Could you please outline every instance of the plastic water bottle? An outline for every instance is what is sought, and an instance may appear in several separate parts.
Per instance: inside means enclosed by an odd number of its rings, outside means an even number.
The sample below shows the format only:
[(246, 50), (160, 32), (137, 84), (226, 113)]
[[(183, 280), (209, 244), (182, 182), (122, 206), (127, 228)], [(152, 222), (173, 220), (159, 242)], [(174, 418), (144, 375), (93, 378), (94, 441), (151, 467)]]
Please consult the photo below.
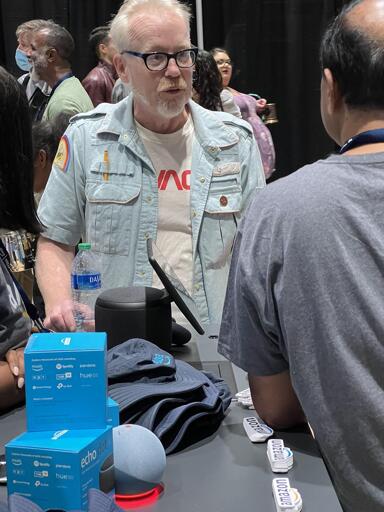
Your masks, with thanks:
[(94, 330), (95, 304), (97, 298), (101, 291), (101, 277), (100, 264), (97, 256), (92, 252), (90, 243), (80, 243), (78, 246), (79, 251), (73, 261), (71, 275), (72, 297), (74, 305), (74, 310), (73, 310), (77, 331), (89, 331)]

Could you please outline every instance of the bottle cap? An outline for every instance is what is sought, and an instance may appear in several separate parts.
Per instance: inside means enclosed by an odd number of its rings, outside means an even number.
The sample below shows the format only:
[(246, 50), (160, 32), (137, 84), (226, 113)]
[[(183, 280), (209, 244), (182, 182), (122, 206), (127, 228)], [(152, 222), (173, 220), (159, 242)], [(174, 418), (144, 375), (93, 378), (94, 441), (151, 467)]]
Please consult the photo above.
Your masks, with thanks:
[(89, 243), (79, 243), (78, 245), (78, 249), (81, 250), (90, 250), (91, 248), (91, 244)]

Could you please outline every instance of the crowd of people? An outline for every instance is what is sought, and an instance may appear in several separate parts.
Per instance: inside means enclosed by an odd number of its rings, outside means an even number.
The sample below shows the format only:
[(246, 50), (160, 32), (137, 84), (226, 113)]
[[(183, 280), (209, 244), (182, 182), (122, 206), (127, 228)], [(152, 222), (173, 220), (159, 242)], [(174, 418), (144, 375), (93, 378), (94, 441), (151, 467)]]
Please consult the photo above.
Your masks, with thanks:
[[(329, 25), (321, 43), (321, 115), (326, 132), (341, 148), (339, 153), (304, 167), (288, 177), (265, 186), (275, 158), (271, 136), (259, 116), (267, 103), (231, 88), (232, 61), (225, 48), (199, 52), (190, 41), (190, 9), (178, 0), (126, 0), (110, 25), (92, 30), (89, 40), (99, 64), (80, 82), (70, 70), (74, 43), (68, 31), (51, 20), (33, 20), (18, 26), (16, 61), (25, 74), (17, 80), (0, 67), (0, 113), (4, 121), (0, 127), (0, 215), (2, 231), (23, 229), (38, 236), (36, 276), (45, 304), (45, 327), (57, 331), (75, 330), (70, 284), (71, 267), (78, 240), (88, 241), (101, 260), (104, 288), (152, 284), (153, 273), (147, 257), (146, 240), (153, 238), (192, 296), (203, 323), (221, 323), (219, 351), (248, 373), (253, 402), (258, 413), (270, 425), (284, 428), (309, 421), (346, 512), (383, 510), (381, 449), (383, 383), (380, 364), (384, 361), (382, 306), (382, 278), (384, 274), (383, 182), (384, 122), (384, 93), (381, 85), (384, 72), (384, 46), (380, 31), (384, 23), (384, 4), (376, 0), (352, 0)], [(9, 268), (6, 251), (0, 243), (0, 409), (10, 407), (23, 399), (23, 349), (32, 327), (20, 289)], [(112, 104), (115, 86), (122, 100)]]

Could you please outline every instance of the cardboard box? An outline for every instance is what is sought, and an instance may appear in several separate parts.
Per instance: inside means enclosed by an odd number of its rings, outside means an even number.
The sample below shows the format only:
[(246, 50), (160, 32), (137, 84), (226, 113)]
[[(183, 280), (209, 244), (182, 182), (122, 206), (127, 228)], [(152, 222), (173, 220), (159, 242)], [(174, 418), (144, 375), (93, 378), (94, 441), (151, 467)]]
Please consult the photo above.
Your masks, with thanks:
[(107, 425), (112, 427), (112, 428), (120, 425), (119, 412), (119, 406), (112, 398), (108, 397), (107, 402)]
[(39, 333), (31, 335), (24, 353), (25, 367), (25, 381), (27, 416), (27, 428), (28, 432), (37, 431), (72, 429), (93, 429), (104, 428), (107, 424), (106, 411), (107, 389), (106, 352), (106, 333)]
[(100, 488), (105, 492), (109, 492), (113, 486), (112, 427), (96, 430), (64, 430), (45, 432), (27, 432), (15, 438), (6, 445), (6, 454), (8, 485), (8, 494), (17, 493), (29, 499), (44, 509), (87, 510), (88, 498), (88, 492), (90, 488)]

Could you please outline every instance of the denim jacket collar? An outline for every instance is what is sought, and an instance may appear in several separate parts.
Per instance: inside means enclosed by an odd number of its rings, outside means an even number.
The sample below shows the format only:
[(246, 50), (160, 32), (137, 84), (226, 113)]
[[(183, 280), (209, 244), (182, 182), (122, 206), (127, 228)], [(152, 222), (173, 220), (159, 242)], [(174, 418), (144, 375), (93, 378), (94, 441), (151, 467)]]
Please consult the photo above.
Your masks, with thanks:
[[(238, 143), (239, 139), (237, 134), (230, 130), (207, 110), (201, 107), (192, 100), (188, 101), (188, 108), (191, 113), (195, 128), (195, 132), (204, 151), (213, 156), (219, 153), (222, 148), (234, 145)], [(126, 113), (132, 113), (133, 107), (133, 96), (130, 95), (117, 105), (104, 105), (99, 111), (106, 114), (96, 135), (107, 133), (116, 134), (119, 138), (119, 142), (127, 146), (137, 146), (139, 139), (133, 116)], [(140, 143), (138, 147), (143, 147)]]

